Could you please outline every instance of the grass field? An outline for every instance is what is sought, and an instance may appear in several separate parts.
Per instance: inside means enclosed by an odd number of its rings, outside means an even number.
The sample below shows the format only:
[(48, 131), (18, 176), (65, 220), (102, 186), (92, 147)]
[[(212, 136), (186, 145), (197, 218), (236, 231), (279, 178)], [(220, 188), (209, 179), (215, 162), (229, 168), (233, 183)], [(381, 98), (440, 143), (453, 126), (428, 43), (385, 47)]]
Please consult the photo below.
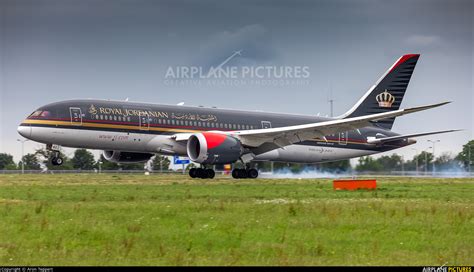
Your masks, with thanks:
[(474, 265), (474, 179), (380, 178), (377, 191), (333, 191), (330, 179), (304, 179), (300, 180), (280, 179), (234, 180), (227, 178), (208, 180), (189, 179), (179, 175), (154, 176), (134, 175), (83, 175), (67, 174), (63, 175), (0, 175), (0, 265), (321, 265), (468, 265)]

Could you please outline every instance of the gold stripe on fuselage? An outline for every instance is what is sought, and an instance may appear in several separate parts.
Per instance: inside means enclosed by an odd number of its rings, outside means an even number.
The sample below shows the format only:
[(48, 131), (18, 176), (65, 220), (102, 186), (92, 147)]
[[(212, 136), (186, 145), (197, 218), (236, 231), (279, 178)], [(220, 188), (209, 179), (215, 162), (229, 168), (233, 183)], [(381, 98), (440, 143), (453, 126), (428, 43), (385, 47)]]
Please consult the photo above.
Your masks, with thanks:
[[(173, 132), (178, 133), (189, 132), (193, 133), (194, 132), (202, 132), (202, 130), (179, 129), (173, 128), (151, 127), (147, 129), (143, 129), (139, 126), (129, 125), (103, 124), (86, 122), (79, 123), (75, 125), (70, 121), (65, 121), (43, 120), (38, 120), (26, 119), (21, 123), (30, 124), (35, 124), (54, 125), (67, 126), (76, 128), (80, 127), (103, 128), (127, 129), (139, 132), (142, 131), (154, 131)], [(365, 145), (366, 143), (347, 141), (346, 143), (348, 144)], [(314, 140), (309, 140), (307, 141), (319, 142), (323, 143), (327, 141), (317, 139)], [(329, 140), (328, 138), (327, 142), (332, 143), (339, 143), (339, 140)]]
[(26, 119), (21, 123), (28, 124), (36, 124), (51, 125), (55, 125), (75, 127), (79, 127), (104, 128), (127, 129), (131, 130), (140, 131), (154, 131), (177, 132), (200, 132), (199, 130), (181, 129), (166, 128), (158, 127), (151, 127), (144, 129), (139, 126), (129, 125), (105, 124), (94, 123), (86, 122), (78, 123), (75, 125), (69, 121), (65, 121), (43, 120), (38, 120)]

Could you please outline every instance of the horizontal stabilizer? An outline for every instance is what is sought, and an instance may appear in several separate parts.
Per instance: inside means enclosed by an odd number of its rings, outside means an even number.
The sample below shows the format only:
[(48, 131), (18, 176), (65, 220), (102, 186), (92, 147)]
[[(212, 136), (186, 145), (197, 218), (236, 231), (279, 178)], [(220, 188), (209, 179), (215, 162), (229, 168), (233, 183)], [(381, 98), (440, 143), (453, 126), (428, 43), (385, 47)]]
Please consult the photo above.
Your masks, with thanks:
[(371, 144), (379, 144), (389, 142), (406, 139), (411, 138), (437, 134), (452, 132), (459, 131), (461, 130), (446, 130), (444, 131), (429, 132), (421, 133), (411, 134), (395, 136), (382, 138), (369, 138), (368, 137), (367, 142)]

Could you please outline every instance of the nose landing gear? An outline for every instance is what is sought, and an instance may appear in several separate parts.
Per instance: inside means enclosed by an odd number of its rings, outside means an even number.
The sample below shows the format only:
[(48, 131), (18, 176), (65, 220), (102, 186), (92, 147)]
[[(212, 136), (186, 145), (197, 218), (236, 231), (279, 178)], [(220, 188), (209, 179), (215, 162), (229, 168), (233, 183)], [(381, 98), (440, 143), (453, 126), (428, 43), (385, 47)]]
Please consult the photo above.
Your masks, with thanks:
[(56, 166), (62, 165), (63, 164), (63, 160), (59, 155), (58, 157), (54, 157), (51, 159), (51, 163)]
[(60, 153), (60, 147), (56, 145), (51, 145), (49, 144), (46, 146), (47, 150), (51, 150), (50, 159), (52, 165), (58, 166), (63, 164), (63, 160)]

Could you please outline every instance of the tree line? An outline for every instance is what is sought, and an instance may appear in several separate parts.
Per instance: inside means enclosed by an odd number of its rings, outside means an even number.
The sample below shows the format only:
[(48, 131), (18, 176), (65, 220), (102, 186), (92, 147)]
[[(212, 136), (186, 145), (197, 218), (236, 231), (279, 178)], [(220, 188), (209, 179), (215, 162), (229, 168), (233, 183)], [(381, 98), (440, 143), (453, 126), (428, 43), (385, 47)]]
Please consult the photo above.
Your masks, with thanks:
[(155, 155), (148, 163), (126, 163), (122, 164), (108, 161), (101, 154), (98, 160), (95, 160), (94, 155), (89, 151), (85, 149), (76, 149), (72, 157), (62, 156), (64, 161), (62, 165), (58, 166), (53, 166), (49, 160), (51, 153), (51, 151), (44, 149), (38, 149), (33, 153), (29, 153), (23, 156), (22, 160), (17, 163), (14, 162), (12, 155), (5, 153), (0, 153), (0, 170), (17, 170), (22, 169), (22, 163), (24, 163), (24, 169), (27, 170), (55, 169), (60, 170), (138, 170), (144, 170), (147, 165), (147, 170), (169, 170), (170, 162), (169, 158), (159, 155)]
[[(415, 171), (428, 172), (433, 171), (433, 164), (436, 171), (450, 171), (462, 169), (469, 170), (469, 166), (471, 159), (471, 154), (474, 150), (470, 150), (474, 145), (474, 139), (463, 145), (462, 151), (456, 155), (449, 153), (443, 153), (435, 158), (431, 152), (424, 151), (416, 155), (410, 160), (405, 160), (399, 154), (386, 155), (376, 158), (370, 156), (360, 157), (356, 166), (352, 169), (350, 162), (347, 160), (317, 164), (307, 164), (258, 162), (256, 167), (264, 171), (270, 171), (273, 167), (273, 171), (286, 170), (296, 173), (306, 170), (315, 170), (324, 172), (341, 173), (353, 170), (359, 172), (366, 172)], [(123, 164), (111, 162), (105, 159), (101, 153), (99, 160), (96, 160), (91, 152), (85, 149), (76, 149), (71, 158), (64, 157), (64, 163), (60, 166), (53, 166), (49, 160), (51, 152), (45, 149), (38, 149), (34, 153), (25, 154), (20, 162), (15, 163), (12, 155), (5, 153), (0, 153), (0, 170), (18, 170), (22, 168), (22, 162), (25, 170), (55, 169), (62, 170), (92, 170), (96, 169), (109, 170), (144, 170), (146, 166), (148, 170), (170, 170), (170, 160), (167, 156), (155, 155), (148, 163), (129, 163)], [(187, 166), (187, 169), (195, 165), (191, 164)]]

